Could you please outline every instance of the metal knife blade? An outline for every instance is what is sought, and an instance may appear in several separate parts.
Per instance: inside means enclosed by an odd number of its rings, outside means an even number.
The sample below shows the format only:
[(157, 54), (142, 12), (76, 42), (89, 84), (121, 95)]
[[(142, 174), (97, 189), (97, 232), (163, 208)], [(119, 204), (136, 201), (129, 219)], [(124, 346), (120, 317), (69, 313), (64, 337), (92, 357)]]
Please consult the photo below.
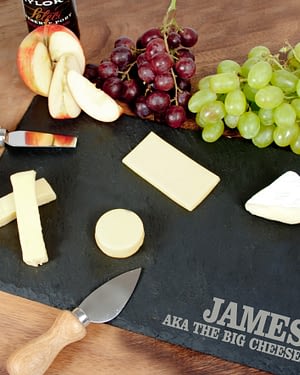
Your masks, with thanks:
[(15, 352), (11, 354), (7, 361), (6, 367), (9, 375), (43, 375), (47, 370), (55, 358), (64, 347), (69, 344), (80, 340), (85, 337), (87, 332), (85, 327), (92, 322), (102, 323), (107, 322), (113, 319), (120, 313), (127, 303), (131, 296), (135, 288), (141, 273), (141, 268), (137, 268), (120, 275), (112, 279), (96, 289), (75, 309), (71, 312), (66, 310), (61, 312), (57, 317), (54, 323), (47, 332), (29, 342)]
[[(112, 320), (121, 312), (129, 299), (135, 287), (141, 272), (141, 268), (138, 268), (131, 271), (129, 271), (118, 276), (107, 282), (98, 288), (83, 300), (79, 307), (75, 308), (72, 313), (80, 320), (82, 324), (86, 325), (91, 322), (96, 323), (104, 323)], [(99, 301), (103, 301), (101, 305), (99, 305)]]
[(6, 144), (13, 147), (39, 147), (37, 148), (46, 147), (52, 147), (75, 148), (77, 144), (77, 137), (68, 135), (47, 133), (34, 131), (20, 130), (9, 132), (6, 129), (0, 128), (0, 147), (2, 147)]

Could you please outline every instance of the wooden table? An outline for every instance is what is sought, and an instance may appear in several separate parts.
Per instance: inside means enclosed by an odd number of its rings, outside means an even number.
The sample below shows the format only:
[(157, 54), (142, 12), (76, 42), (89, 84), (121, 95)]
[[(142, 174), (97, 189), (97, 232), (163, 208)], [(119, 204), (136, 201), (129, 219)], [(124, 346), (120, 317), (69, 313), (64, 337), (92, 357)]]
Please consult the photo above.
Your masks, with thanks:
[[(261, 44), (267, 45), (274, 53), (288, 40), (293, 45), (300, 40), (299, 18), (300, 6), (299, 0), (243, 0), (177, 0), (177, 19), (180, 25), (195, 27), (199, 33), (199, 41), (195, 49), (199, 77), (213, 72), (219, 60), (228, 58), (243, 61), (251, 47)], [(67, 348), (57, 357), (47, 374), (51, 375), (102, 374), (156, 374), (160, 375), (207, 374), (238, 375), (267, 373), (205, 355), (106, 325), (89, 325), (86, 339)], [(107, 0), (77, 0), (82, 42), (88, 62), (95, 63), (108, 56), (115, 39), (122, 35), (127, 35), (135, 39), (148, 28), (160, 25), (165, 11), (168, 6), (168, 0), (137, 1)], [(1, 94), (0, 99), (1, 121), (0, 126), (10, 129), (15, 128), (34, 95), (23, 84), (18, 75), (15, 60), (18, 45), (27, 32), (20, 0), (1, 0), (0, 5), (0, 82)], [(4, 362), (10, 353), (28, 340), (40, 334), (51, 325), (59, 310), (1, 292), (0, 293), (0, 375), (7, 375)]]

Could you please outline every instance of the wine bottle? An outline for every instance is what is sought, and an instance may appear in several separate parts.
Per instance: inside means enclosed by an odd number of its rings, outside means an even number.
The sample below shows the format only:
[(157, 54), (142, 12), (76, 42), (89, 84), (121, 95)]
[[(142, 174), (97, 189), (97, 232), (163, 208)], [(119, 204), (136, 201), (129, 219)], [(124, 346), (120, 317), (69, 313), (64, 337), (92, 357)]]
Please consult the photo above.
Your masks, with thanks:
[(22, 0), (24, 11), (26, 21), (29, 32), (38, 27), (47, 24), (57, 24), (62, 25), (69, 28), (76, 34), (79, 39), (80, 35), (76, 5), (76, 0)]

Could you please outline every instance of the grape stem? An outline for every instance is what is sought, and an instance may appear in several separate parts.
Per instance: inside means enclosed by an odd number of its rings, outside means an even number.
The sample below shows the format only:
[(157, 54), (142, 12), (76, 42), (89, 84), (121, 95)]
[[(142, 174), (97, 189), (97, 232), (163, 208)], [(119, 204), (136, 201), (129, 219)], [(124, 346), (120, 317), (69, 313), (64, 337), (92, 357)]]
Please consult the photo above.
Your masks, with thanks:
[(121, 73), (122, 77), (121, 79), (123, 80), (125, 79), (130, 80), (130, 72), (132, 68), (136, 65), (136, 61), (135, 61), (131, 63), (126, 70), (127, 71), (122, 71), (118, 73)]
[(293, 55), (298, 62), (300, 62), (300, 60), (297, 55), (294, 48), (292, 46), (287, 40), (286, 42), (286, 46), (287, 44), (286, 51), (285, 50), (286, 54), (289, 50), (292, 51)]
[[(176, 21), (176, 0), (171, 0), (168, 8), (163, 20), (163, 25), (162, 30), (164, 41), (165, 46), (168, 54), (171, 55), (167, 40), (169, 29), (173, 27), (174, 28), (178, 30), (180, 29)], [(171, 74), (173, 78), (174, 84), (175, 94), (174, 101), (175, 99), (175, 104), (178, 105), (177, 92), (178, 94), (179, 89), (177, 83), (176, 76), (173, 68), (171, 68)]]
[(272, 54), (266, 57), (266, 59), (270, 61), (268, 62), (275, 64), (279, 69), (284, 70), (284, 68), (282, 64), (281, 64), (279, 60), (278, 55), (272, 55)]
[(176, 11), (176, 0), (171, 0), (167, 13), (169, 13), (173, 11)]
[(174, 27), (178, 28), (178, 26), (176, 22), (176, 0), (171, 0), (170, 3), (170, 4), (166, 13), (163, 20), (163, 32), (166, 33), (166, 32), (170, 27), (171, 26), (176, 26)]
[[(161, 29), (164, 41), (165, 46), (167, 53), (171, 56), (173, 55), (170, 50), (167, 39), (170, 29), (173, 29), (177, 31), (181, 29), (178, 25), (176, 21), (176, 0), (171, 0), (169, 6), (165, 15), (163, 19), (163, 23)], [(171, 68), (170, 71), (173, 78), (174, 84), (175, 95), (173, 101), (175, 101), (175, 104), (178, 105), (177, 93), (182, 91), (177, 84), (176, 76), (175, 72), (173, 68)], [(125, 71), (120, 72), (123, 80), (125, 79), (130, 80), (130, 72), (132, 68), (136, 65), (136, 61), (132, 62)], [(151, 85), (147, 85), (146, 91), (145, 92), (145, 96), (151, 89)], [(145, 49), (136, 49), (135, 51), (136, 53), (145, 51)]]

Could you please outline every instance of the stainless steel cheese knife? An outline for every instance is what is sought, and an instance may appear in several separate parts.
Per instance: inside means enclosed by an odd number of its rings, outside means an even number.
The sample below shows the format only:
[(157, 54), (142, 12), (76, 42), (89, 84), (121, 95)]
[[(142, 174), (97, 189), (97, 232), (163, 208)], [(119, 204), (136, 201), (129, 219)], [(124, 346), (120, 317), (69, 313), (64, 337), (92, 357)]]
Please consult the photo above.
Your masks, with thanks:
[(34, 131), (22, 130), (18, 130), (10, 132), (3, 128), (0, 128), (0, 147), (4, 147), (5, 144), (13, 147), (56, 147), (71, 148), (75, 148), (77, 144), (77, 137), (68, 135), (47, 133)]
[(81, 304), (71, 312), (64, 310), (57, 317), (51, 328), (45, 333), (29, 342), (24, 346), (12, 353), (7, 362), (7, 370), (10, 375), (40, 375), (44, 374), (60, 351), (67, 345), (80, 340), (86, 335), (86, 326), (90, 323), (104, 323), (110, 321), (120, 314), (130, 298), (135, 288), (141, 273), (141, 267), (122, 274), (112, 279), (99, 287), (83, 300)]

